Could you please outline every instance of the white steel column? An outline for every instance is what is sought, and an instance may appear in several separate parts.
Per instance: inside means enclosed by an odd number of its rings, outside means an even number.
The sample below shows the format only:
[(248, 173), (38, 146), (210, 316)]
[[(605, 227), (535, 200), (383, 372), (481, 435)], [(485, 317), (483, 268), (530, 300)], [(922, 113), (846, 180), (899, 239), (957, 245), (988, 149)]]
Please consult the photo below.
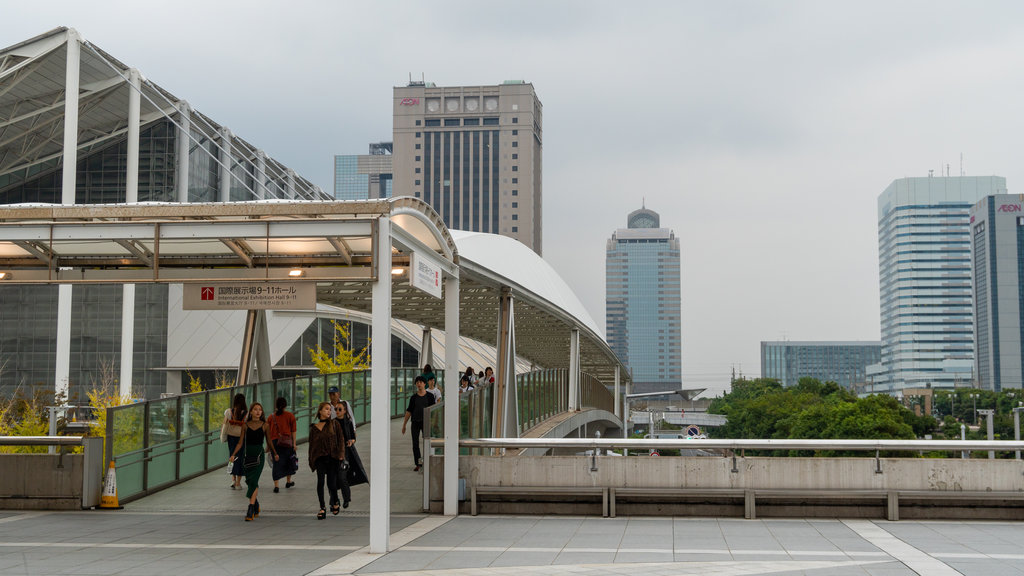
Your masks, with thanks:
[(292, 199), (296, 198), (296, 173), (291, 169), (287, 169), (287, 192), (286, 196), (288, 199)]
[[(455, 516), (458, 512), (458, 494), (460, 417), (459, 386), (453, 379), (447, 378), (444, 390), (444, 455), (443, 512), (445, 516)], [(446, 276), (444, 290), (446, 348), (445, 349), (445, 374), (458, 375), (460, 366), (459, 352), (460, 328), (459, 322), (460, 302), (458, 277)], [(429, 330), (425, 330), (425, 338), (430, 338)]]
[(266, 162), (267, 156), (262, 150), (258, 150), (256, 156), (256, 189), (257, 199), (263, 200), (267, 198), (266, 173)]
[(141, 85), (139, 71), (134, 68), (129, 69), (128, 102), (127, 148), (126, 163), (126, 196), (125, 203), (138, 203), (139, 158), (140, 140), (140, 93)]
[(230, 202), (231, 177), (231, 170), (233, 166), (233, 161), (231, 152), (232, 148), (232, 134), (228, 128), (222, 127), (220, 131), (220, 151), (218, 155), (220, 161), (219, 176), (219, 187), (218, 202)]
[(132, 392), (132, 378), (133, 368), (135, 304), (136, 286), (132, 284), (123, 284), (122, 309), (121, 352), (119, 394), (122, 398), (129, 398)]
[(65, 87), (64, 125), (62, 183), (62, 204), (68, 205), (75, 204), (78, 135), (80, 67), (81, 52), (80, 37), (75, 29), (68, 29), (67, 34), (67, 55)]
[(622, 417), (622, 398), (620, 394), (620, 367), (616, 363), (614, 371), (614, 415), (621, 419)]
[(420, 364), (423, 365), (430, 364), (433, 368), (434, 366), (432, 347), (432, 330), (428, 327), (423, 327), (420, 354)]
[(390, 376), (391, 366), (391, 263), (391, 223), (389, 217), (383, 216), (377, 220), (378, 226), (375, 242), (375, 265), (377, 278), (372, 287), (372, 326), (371, 337), (373, 344), (371, 360), (371, 466), (369, 548), (371, 553), (386, 553), (389, 549), (390, 521), (390, 408), (391, 386)]
[[(80, 79), (81, 39), (76, 30), (68, 28), (66, 44), (67, 55), (66, 62), (62, 176), (62, 204), (70, 205), (75, 203), (76, 191), (76, 183)], [(60, 284), (58, 288), (58, 297), (55, 370), (55, 397), (59, 403), (67, 403), (70, 372), (71, 313), (72, 309), (72, 286), (68, 284)]]
[(502, 287), (499, 302), (499, 322), (497, 340), (497, 364), (495, 374), (495, 384), (493, 392), (492, 436), (503, 438), (518, 437), (518, 420), (516, 378), (516, 359), (514, 301), (511, 291), (508, 287)]
[(177, 162), (176, 183), (177, 201), (181, 203), (187, 203), (189, 190), (189, 170), (191, 142), (190, 138), (191, 126), (191, 111), (187, 102), (181, 101), (178, 106), (179, 112), (179, 127), (177, 131)]
[[(129, 71), (128, 101), (127, 151), (126, 158), (126, 193), (125, 202), (130, 204), (138, 202), (138, 196), (141, 107), (140, 91), (141, 87), (140, 73), (132, 67)], [(133, 367), (135, 303), (136, 288), (134, 284), (123, 284), (119, 394), (123, 399), (131, 396)]]
[(577, 411), (580, 409), (579, 370), (579, 330), (574, 328), (570, 333), (569, 383), (568, 407), (570, 411)]

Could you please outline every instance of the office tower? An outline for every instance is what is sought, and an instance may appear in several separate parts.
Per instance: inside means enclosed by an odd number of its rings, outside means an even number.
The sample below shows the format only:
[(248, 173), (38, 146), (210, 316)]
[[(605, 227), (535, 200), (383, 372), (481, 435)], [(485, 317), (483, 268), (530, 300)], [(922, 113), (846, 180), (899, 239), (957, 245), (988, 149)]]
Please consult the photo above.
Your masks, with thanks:
[(680, 245), (672, 230), (660, 227), (660, 218), (656, 212), (643, 208), (629, 214), (626, 228), (616, 230), (607, 242), (606, 263), (606, 327), (608, 344), (632, 373), (634, 393), (678, 389), (682, 386), (681, 358)]
[(1021, 346), (1024, 335), (1024, 267), (1021, 260), (1024, 255), (1024, 199), (1019, 195), (1000, 194), (984, 198), (971, 209), (971, 222), (975, 342), (975, 380), (980, 388), (997, 391), (1013, 388), (1021, 388), (1024, 371), (1024, 351)]
[(880, 370), (868, 370), (874, 374), (867, 391), (898, 394), (903, 388), (948, 388), (971, 385), (974, 360), (973, 316), (970, 256), (970, 209), (981, 198), (1006, 191), (1005, 178), (996, 176), (972, 177), (906, 177), (895, 181), (878, 197), (879, 268), (882, 353)]
[(394, 88), (393, 117), (394, 156), (393, 161), (395, 194), (421, 197), (435, 209), (449, 228), (506, 235), (519, 241), (542, 254), (542, 107), (531, 84), (521, 81), (507, 81), (499, 85), (482, 86), (438, 87), (432, 83), (412, 82), (407, 86)]
[(845, 388), (852, 389), (853, 385), (865, 382), (867, 366), (878, 363), (881, 355), (881, 341), (761, 341), (761, 377), (777, 379), (785, 386), (795, 386), (802, 377), (815, 378), (822, 382), (834, 382)]
[(381, 142), (369, 144), (369, 153), (365, 155), (335, 155), (334, 160), (334, 198), (338, 200), (361, 200), (391, 197), (393, 188), (392, 165), (392, 142)]

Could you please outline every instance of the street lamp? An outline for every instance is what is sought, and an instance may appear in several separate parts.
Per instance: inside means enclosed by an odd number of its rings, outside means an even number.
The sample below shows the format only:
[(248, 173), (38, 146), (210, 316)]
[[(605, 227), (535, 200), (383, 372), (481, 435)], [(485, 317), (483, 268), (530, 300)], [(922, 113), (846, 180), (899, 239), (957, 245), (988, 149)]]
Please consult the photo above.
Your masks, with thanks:
[[(1020, 415), (1021, 411), (1024, 411), (1024, 402), (1018, 401), (1018, 406), (1012, 409), (1014, 417), (1014, 433), (1015, 441), (1020, 441)], [(1021, 459), (1020, 451), (1018, 449), (1015, 453), (1015, 458), (1019, 460)]]
[(977, 425), (977, 416), (978, 418), (976, 403), (980, 394), (972, 393), (968, 395), (973, 400), (974, 418), (974, 425)]

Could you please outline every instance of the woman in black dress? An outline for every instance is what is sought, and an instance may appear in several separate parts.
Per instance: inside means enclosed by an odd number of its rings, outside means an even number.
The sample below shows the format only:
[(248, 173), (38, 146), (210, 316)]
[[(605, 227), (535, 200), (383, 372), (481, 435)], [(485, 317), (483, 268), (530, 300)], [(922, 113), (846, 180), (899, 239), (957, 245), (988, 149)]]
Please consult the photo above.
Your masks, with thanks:
[(250, 521), (259, 516), (258, 489), (258, 484), (265, 462), (264, 443), (276, 462), (278, 455), (268, 436), (268, 425), (264, 417), (263, 406), (256, 401), (250, 408), (245, 423), (242, 427), (242, 439), (232, 453), (230, 461), (236, 461), (238, 452), (242, 451), (243, 470), (247, 488), (246, 496), (250, 499), (245, 521)]
[(341, 422), (346, 442), (346, 460), (348, 464), (347, 470), (343, 472), (348, 485), (344, 489), (346, 499), (343, 506), (348, 507), (350, 493), (347, 488), (360, 484), (368, 483), (368, 478), (355, 445), (356, 439), (355, 423), (350, 404), (346, 399), (339, 402), (336, 408), (337, 419)]
[(309, 430), (308, 449), (309, 466), (317, 475), (317, 492), (320, 509), (316, 518), (323, 520), (326, 516), (324, 492), (325, 479), (329, 491), (331, 512), (336, 515), (340, 512), (337, 491), (337, 478), (341, 462), (345, 457), (345, 440), (340, 422), (330, 417), (331, 407), (328, 402), (321, 402)]

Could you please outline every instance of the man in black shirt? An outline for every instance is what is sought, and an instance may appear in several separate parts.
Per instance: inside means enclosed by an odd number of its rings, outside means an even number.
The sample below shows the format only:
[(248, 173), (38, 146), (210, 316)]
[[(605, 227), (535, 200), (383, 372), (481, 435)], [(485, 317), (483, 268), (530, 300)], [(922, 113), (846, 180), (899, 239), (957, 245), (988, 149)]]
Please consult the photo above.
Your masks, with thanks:
[(420, 447), (420, 437), (424, 424), (424, 408), (435, 403), (434, 395), (426, 392), (426, 379), (422, 376), (416, 376), (415, 381), (416, 391), (410, 398), (404, 417), (401, 433), (404, 435), (406, 431), (406, 423), (412, 418), (412, 440), (415, 465), (414, 471), (420, 471), (422, 464), (422, 459)]

